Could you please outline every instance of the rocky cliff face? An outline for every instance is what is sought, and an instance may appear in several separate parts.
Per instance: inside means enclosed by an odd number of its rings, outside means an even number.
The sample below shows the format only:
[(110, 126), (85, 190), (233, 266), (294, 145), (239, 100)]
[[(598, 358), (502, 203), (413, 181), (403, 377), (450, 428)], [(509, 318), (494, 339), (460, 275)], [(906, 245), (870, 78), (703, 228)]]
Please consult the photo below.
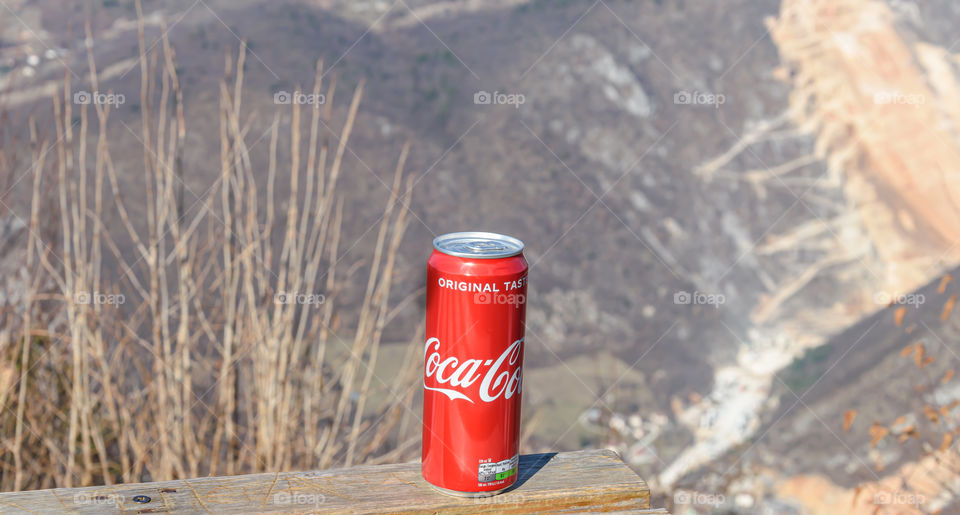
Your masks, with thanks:
[[(957, 396), (946, 389), (953, 377), (950, 345), (957, 320), (952, 310), (956, 295), (948, 270), (958, 262), (960, 174), (956, 164), (960, 145), (955, 128), (958, 78), (957, 58), (925, 25), (933, 10), (949, 11), (946, 5), (929, 5), (922, 14), (913, 3), (866, 1), (827, 2), (784, 1), (779, 15), (767, 21), (783, 62), (774, 73), (792, 87), (786, 113), (791, 125), (814, 138), (812, 157), (822, 164), (825, 176), (841, 186), (842, 199), (829, 219), (798, 228), (769, 244), (775, 249), (819, 248), (822, 256), (803, 277), (813, 285), (819, 276), (843, 284), (829, 302), (812, 302), (811, 288), (793, 288), (772, 299), (808, 303), (803, 310), (772, 309), (760, 302), (752, 320), (816, 337), (811, 328), (826, 329), (826, 345), (798, 360), (774, 382), (778, 407), (765, 417), (755, 444), (731, 454), (788, 471), (781, 478), (803, 470), (827, 474), (842, 487), (823, 477), (795, 477), (784, 481), (779, 494), (799, 501), (812, 513), (829, 512), (839, 503), (869, 513), (882, 503), (925, 513), (951, 505), (956, 453), (950, 444), (955, 427)], [(789, 168), (759, 173), (765, 183)], [(842, 429), (844, 416), (857, 418), (856, 429)], [(901, 357), (920, 348), (916, 364)], [(822, 323), (799, 322), (811, 314)], [(718, 166), (710, 162), (703, 170), (711, 174)], [(919, 498), (925, 501), (906, 503), (900, 497)], [(887, 435), (890, 441), (870, 435)]]
[(778, 19), (769, 24), (785, 64), (782, 72), (792, 86), (790, 115), (793, 122), (817, 135), (816, 153), (833, 169), (845, 172), (844, 192), (859, 214), (882, 264), (878, 287), (898, 293), (914, 290), (958, 259), (960, 176), (957, 172), (960, 156), (956, 127), (960, 80), (956, 58), (949, 49), (917, 40), (912, 33), (897, 26), (898, 14), (885, 2), (864, 0), (839, 2), (785, 1)]

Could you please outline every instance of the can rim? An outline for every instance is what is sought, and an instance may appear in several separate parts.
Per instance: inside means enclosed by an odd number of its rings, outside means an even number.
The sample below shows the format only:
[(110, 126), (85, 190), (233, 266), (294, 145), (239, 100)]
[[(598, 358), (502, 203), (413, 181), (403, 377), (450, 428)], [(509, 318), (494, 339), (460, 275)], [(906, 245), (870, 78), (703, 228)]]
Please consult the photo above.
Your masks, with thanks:
[[(476, 231), (469, 231), (465, 232), (460, 232), (448, 233), (434, 238), (433, 243), (434, 248), (439, 252), (456, 257), (461, 257), (475, 259), (495, 259), (515, 256), (521, 254), (524, 248), (524, 243), (517, 238), (499, 233)], [(482, 241), (490, 241), (499, 242), (505, 244), (504, 248), (501, 252), (489, 253), (472, 252), (445, 247), (444, 244), (461, 239), (474, 239)]]

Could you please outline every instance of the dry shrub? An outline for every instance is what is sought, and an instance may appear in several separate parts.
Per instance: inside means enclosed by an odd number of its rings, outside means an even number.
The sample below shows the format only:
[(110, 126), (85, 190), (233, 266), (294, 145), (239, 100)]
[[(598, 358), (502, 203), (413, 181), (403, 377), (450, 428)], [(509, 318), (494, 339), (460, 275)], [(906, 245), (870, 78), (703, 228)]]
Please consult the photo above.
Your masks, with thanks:
[[(56, 142), (42, 141), (31, 118), (32, 178), (31, 210), (18, 272), (20, 291), (7, 296), (0, 320), (0, 488), (5, 490), (115, 483), (261, 471), (308, 469), (397, 459), (413, 451), (418, 437), (408, 406), (416, 389), (416, 337), (411, 342), (397, 371), (385, 382), (374, 374), (383, 329), (394, 313), (387, 308), (397, 251), (405, 230), (412, 183), (402, 177), (408, 146), (399, 157), (389, 198), (385, 201), (373, 256), (364, 266), (368, 277), (350, 342), (331, 330), (338, 309), (337, 294), (357, 266), (341, 272), (343, 201), (337, 194), (338, 178), (363, 91), (362, 82), (355, 90), (334, 147), (328, 146), (335, 82), (326, 88), (326, 107), (304, 113), (294, 102), (289, 127), (281, 127), (279, 115), (272, 122), (266, 180), (257, 177), (246, 138), (252, 117), (244, 121), (241, 113), (245, 44), (220, 83), (220, 175), (199, 209), (193, 211), (184, 202), (184, 150), (189, 141), (174, 50), (164, 34), (155, 51), (145, 36), (138, 2), (141, 87), (142, 197), (123, 198), (120, 180), (140, 173), (115, 169), (108, 137), (110, 105), (72, 105), (69, 75), (53, 99)], [(99, 91), (95, 59), (88, 49), (91, 89)], [(277, 199), (276, 179), (289, 180), (289, 197)], [(318, 63), (313, 94), (322, 92), (322, 63)], [(130, 214), (133, 201), (146, 213), (143, 220)], [(42, 237), (47, 222), (53, 223), (56, 239)], [(289, 172), (278, 170), (283, 152), (288, 152)], [(367, 403), (374, 392), (392, 402)], [(310, 125), (304, 142), (300, 131), (303, 123)]]

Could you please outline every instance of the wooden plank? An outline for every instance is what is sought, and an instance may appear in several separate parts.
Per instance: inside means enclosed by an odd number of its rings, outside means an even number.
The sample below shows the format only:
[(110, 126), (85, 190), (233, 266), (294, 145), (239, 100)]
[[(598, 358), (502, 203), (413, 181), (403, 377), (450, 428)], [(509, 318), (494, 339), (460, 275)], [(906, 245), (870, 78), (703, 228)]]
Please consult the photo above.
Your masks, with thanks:
[(649, 507), (650, 492), (645, 482), (626, 466), (613, 451), (594, 450), (521, 456), (518, 483), (513, 489), (498, 496), (476, 499), (464, 499), (441, 494), (422, 481), (419, 462), (306, 472), (270, 473), (83, 488), (40, 490), (0, 494), (0, 512), (5, 513), (302, 513), (316, 512), (365, 513), (473, 513), (510, 512), (523, 513), (604, 511), (637, 513)]

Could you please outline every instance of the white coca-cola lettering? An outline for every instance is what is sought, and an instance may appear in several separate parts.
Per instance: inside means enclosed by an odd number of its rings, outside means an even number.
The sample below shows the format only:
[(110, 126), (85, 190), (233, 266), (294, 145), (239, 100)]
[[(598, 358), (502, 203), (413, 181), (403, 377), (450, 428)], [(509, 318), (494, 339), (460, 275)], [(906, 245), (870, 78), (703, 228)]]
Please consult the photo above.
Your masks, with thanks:
[[(455, 357), (441, 358), (439, 338), (429, 338), (425, 344), (425, 367), (424, 388), (444, 394), (451, 400), (463, 399), (474, 404), (474, 400), (458, 389), (466, 389), (476, 382), (482, 375), (479, 391), (480, 400), (484, 402), (493, 402), (501, 396), (508, 400), (515, 394), (522, 391), (522, 366), (517, 366), (514, 370), (510, 370), (519, 362), (524, 338), (517, 339), (495, 360), (467, 359), (461, 362)], [(449, 384), (452, 388), (428, 387), (425, 381), (432, 376), (439, 385)], [(489, 367), (484, 374), (478, 373), (483, 366)]]

